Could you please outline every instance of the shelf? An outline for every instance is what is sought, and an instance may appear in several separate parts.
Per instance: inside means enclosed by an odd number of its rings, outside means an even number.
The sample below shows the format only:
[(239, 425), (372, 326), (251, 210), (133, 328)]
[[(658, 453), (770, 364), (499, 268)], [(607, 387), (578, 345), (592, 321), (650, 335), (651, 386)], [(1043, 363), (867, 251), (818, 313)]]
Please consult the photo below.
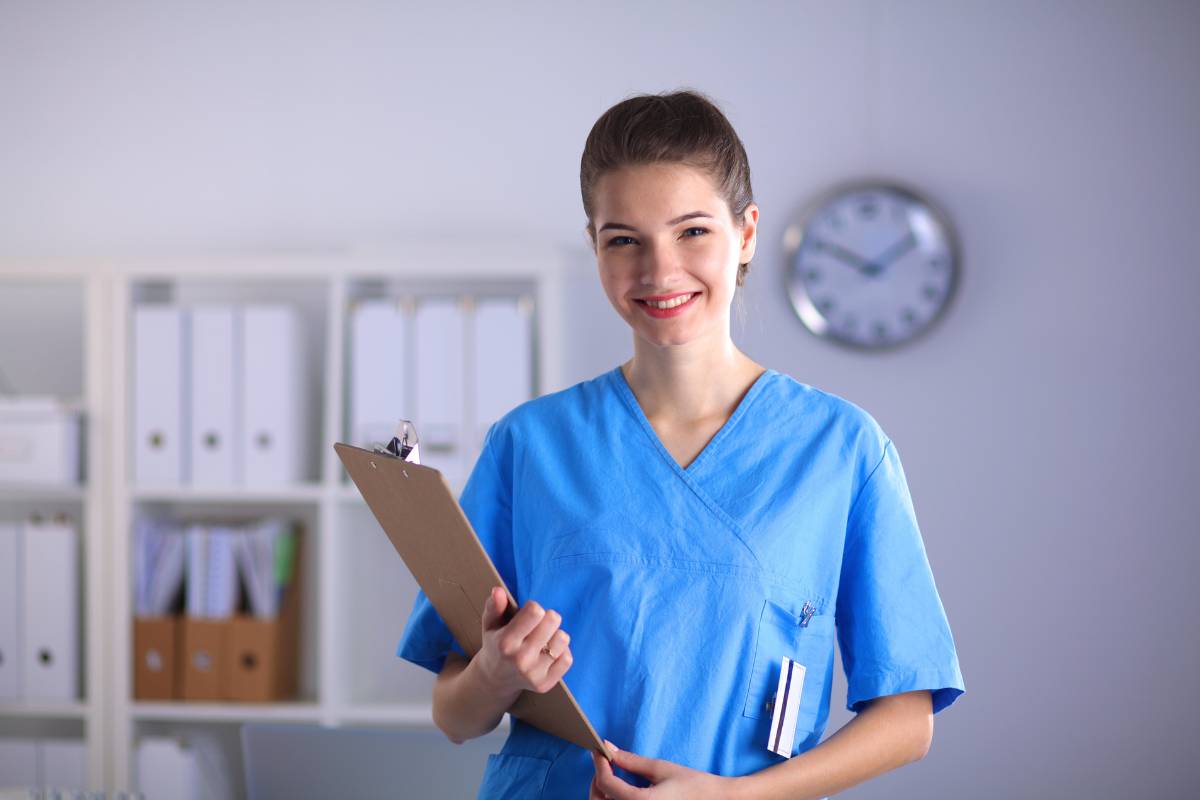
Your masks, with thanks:
[(68, 702), (38, 701), (12, 703), (0, 703), (0, 717), (9, 718), (42, 719), (82, 719), (89, 713), (88, 703), (81, 701)]
[(135, 702), (131, 704), (131, 716), (136, 720), (208, 721), (240, 722), (245, 721), (320, 721), (322, 717), (321, 707), (315, 701), (256, 703), (163, 702)]
[(136, 502), (194, 503), (198, 502), (260, 504), (268, 503), (319, 502), (325, 489), (318, 484), (297, 485), (274, 487), (190, 487), (136, 488), (131, 491), (131, 498)]
[(25, 501), (82, 502), (86, 495), (86, 487), (77, 485), (38, 485), (0, 484), (0, 501), (9, 500)]
[[(56, 351), (5, 353), (9, 383), (53, 396), (75, 398), (85, 411), (83, 482), (79, 485), (0, 485), (0, 520), (65, 513), (88, 535), (80, 536), (80, 661), (89, 699), (75, 702), (0, 701), (0, 736), (72, 738), (85, 740), (89, 783), (98, 786), (132, 786), (139, 738), (197, 731), (218, 738), (238, 773), (238, 730), (245, 721), (434, 729), (430, 699), (435, 675), (398, 659), (394, 653), (418, 587), (332, 451), (332, 443), (346, 438), (351, 415), (349, 369), (351, 310), (358, 300), (431, 294), (524, 296), (533, 301), (534, 373), (544, 391), (561, 387), (563, 269), (569, 265), (564, 251), (535, 242), (435, 242), (424, 238), (376, 247), (305, 252), (196, 253), (189, 257), (29, 264), (0, 262), (5, 297), (27, 291), (29, 313), (0, 319), (0, 330), (24, 341), (32, 331), (53, 330)], [(142, 303), (171, 303), (181, 306), (287, 304), (303, 317), (302, 348), (313, 377), (302, 471), (296, 484), (269, 486), (153, 485), (154, 475), (135, 478), (131, 424), (134, 418), (133, 308)], [(236, 524), (266, 516), (284, 516), (303, 525), (305, 543), (298, 701), (278, 703), (139, 701), (129, 696), (132, 671), (133, 544), (139, 519), (154, 518), (173, 523)], [(463, 473), (450, 488), (459, 497), (472, 453), (448, 459), (449, 473)]]

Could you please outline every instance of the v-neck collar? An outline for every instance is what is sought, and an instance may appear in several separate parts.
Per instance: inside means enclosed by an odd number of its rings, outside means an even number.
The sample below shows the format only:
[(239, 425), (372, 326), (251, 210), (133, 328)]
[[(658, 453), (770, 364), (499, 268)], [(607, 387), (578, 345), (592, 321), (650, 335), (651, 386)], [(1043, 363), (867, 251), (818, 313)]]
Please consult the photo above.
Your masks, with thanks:
[(693, 476), (698, 468), (731, 432), (776, 371), (769, 368), (765, 369), (746, 391), (731, 415), (686, 468), (681, 465), (664, 445), (646, 416), (624, 375), (620, 365), (609, 372), (610, 380), (653, 445), (675, 471), (685, 476)]

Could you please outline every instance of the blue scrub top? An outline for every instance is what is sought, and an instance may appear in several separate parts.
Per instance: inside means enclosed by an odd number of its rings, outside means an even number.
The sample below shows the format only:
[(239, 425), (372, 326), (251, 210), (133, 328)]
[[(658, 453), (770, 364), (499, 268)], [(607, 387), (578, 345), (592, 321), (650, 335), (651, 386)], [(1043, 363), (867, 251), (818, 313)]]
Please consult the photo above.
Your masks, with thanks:
[[(619, 369), (523, 404), (492, 425), (459, 503), (519, 604), (531, 599), (560, 612), (575, 659), (564, 680), (600, 735), (624, 749), (728, 777), (754, 772), (784, 760), (766, 749), (781, 658), (786, 656), (805, 666), (793, 756), (819, 744), (828, 719), (835, 635), (848, 681), (847, 709), (857, 712), (872, 698), (914, 690), (931, 689), (934, 713), (948, 706), (965, 690), (952, 635), (933, 579), (897, 449), (868, 412), (769, 368), (754, 382), (726, 423), (686, 469), (662, 445)], [(585, 798), (594, 773), (590, 753), (515, 719), (501, 753), (489, 757), (479, 798)], [(437, 673), (449, 652), (462, 650), (423, 593), (418, 594), (397, 655)], [(805, 603), (816, 612), (802, 625)]]

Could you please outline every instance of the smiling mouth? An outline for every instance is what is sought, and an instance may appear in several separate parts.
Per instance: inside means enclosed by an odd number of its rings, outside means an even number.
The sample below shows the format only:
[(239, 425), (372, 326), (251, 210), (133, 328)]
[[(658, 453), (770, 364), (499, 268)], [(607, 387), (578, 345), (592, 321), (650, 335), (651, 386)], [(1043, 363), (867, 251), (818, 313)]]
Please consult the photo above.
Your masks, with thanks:
[(635, 301), (645, 306), (658, 310), (669, 310), (683, 305), (691, 301), (699, 292), (689, 292), (662, 298), (648, 299), (635, 298)]

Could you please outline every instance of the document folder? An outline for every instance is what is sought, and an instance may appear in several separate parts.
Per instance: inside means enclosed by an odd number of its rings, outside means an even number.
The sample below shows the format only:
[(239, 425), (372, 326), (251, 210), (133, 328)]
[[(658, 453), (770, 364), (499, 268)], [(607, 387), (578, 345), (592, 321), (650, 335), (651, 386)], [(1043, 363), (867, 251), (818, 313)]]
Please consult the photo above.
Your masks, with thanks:
[(241, 354), (240, 315), (232, 304), (194, 307), (191, 312), (190, 356), (188, 366), (191, 372), (190, 385), (191, 422), (187, 427), (189, 434), (190, 479), (193, 485), (229, 487), (242, 483), (240, 472), (242, 461), (235, 449), (242, 445), (239, 407), (235, 382), (239, 375), (239, 359)]
[[(379, 523), (424, 592), (469, 657), (481, 650), (482, 611), (494, 586), (504, 586), (508, 602), (504, 618), (509, 619), (519, 608), (453, 495), (441, 471), (406, 460), (407, 450), (393, 449), (394, 443), (385, 450), (368, 450), (337, 442), (335, 450)], [(544, 731), (589, 750), (597, 751), (611, 760), (611, 755), (562, 680), (545, 694), (523, 692), (508, 713)]]
[(22, 661), (21, 676), (25, 698), (68, 701), (78, 698), (79, 593), (79, 559), (77, 530), (65, 516), (51, 520), (31, 519), (25, 523), (22, 545), (23, 621), (21, 637)]
[(22, 530), (16, 523), (0, 522), (0, 703), (15, 701), (23, 694), (19, 671), (22, 658), (18, 649), (22, 616), (23, 582), (21, 546)]

